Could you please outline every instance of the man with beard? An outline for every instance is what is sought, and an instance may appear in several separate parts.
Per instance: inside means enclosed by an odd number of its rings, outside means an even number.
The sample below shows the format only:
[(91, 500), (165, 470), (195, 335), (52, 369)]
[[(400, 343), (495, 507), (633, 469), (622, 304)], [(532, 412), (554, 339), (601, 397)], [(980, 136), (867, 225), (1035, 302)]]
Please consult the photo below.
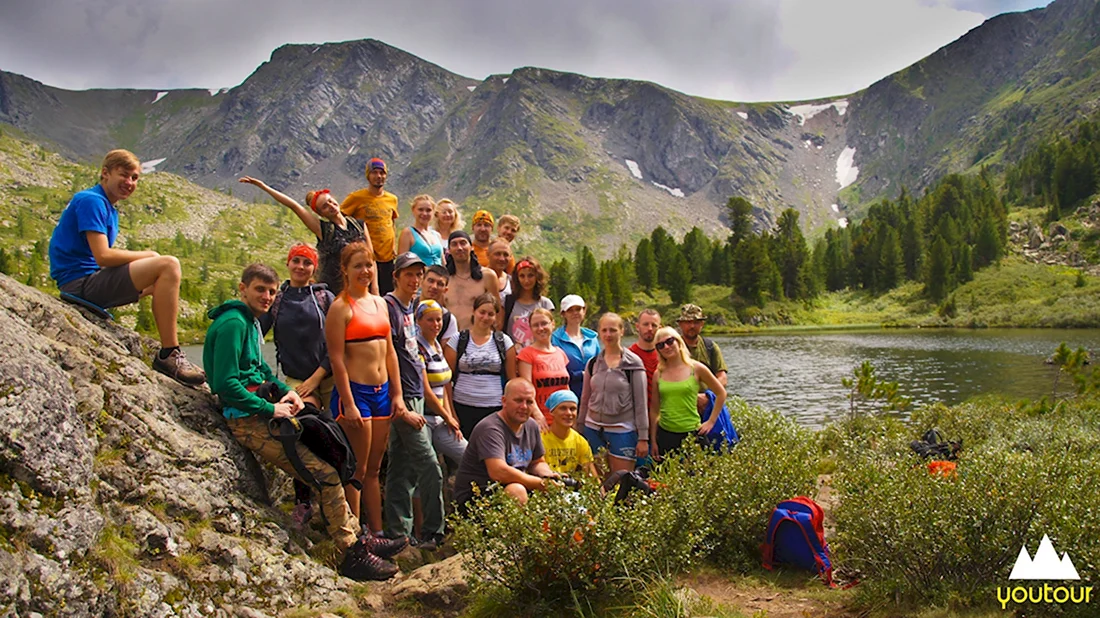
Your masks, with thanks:
[(482, 266), (489, 266), (489, 247), (495, 224), (494, 218), (492, 214), (485, 210), (478, 210), (474, 215), (472, 219), (472, 226), (473, 236), (472, 243), (474, 252)]
[[(483, 268), (473, 250), (469, 235), (465, 231), (459, 230), (452, 233), (448, 239), (449, 253), (446, 264), (451, 278), (447, 293), (448, 307), (457, 322), (458, 331), (470, 328), (473, 311), (473, 300), (483, 293), (499, 294), (499, 281), (495, 272), (488, 267)], [(499, 315), (498, 322), (503, 318)]]
[(629, 349), (641, 358), (647, 375), (647, 392), (651, 392), (654, 374), (657, 368), (659, 359), (654, 340), (656, 332), (661, 326), (661, 320), (659, 312), (648, 307), (640, 312), (635, 323), (635, 330), (639, 339)]

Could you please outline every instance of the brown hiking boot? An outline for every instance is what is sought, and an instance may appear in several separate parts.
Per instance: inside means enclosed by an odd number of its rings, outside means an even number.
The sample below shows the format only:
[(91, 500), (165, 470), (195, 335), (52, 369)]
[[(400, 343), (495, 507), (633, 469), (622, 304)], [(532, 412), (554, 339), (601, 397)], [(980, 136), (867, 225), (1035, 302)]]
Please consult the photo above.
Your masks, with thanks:
[(356, 543), (347, 549), (339, 571), (341, 575), (359, 581), (383, 581), (391, 578), (398, 573), (398, 567), (392, 563), (381, 558), (370, 552), (370, 539), (366, 535), (358, 539)]
[(155, 355), (151, 365), (153, 369), (183, 384), (196, 386), (203, 384), (206, 380), (206, 376), (203, 370), (191, 363), (180, 349), (176, 347), (167, 358), (161, 360), (159, 353)]

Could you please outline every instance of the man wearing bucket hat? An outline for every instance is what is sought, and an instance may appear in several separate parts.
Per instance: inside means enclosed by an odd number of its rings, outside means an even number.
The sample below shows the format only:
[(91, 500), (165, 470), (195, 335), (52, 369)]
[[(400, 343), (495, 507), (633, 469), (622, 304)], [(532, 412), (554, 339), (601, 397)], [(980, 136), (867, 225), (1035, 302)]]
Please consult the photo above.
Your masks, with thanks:
[(704, 312), (697, 304), (684, 304), (681, 309), (680, 315), (677, 319), (681, 334), (693, 360), (700, 362), (707, 366), (723, 386), (727, 386), (727, 367), (718, 344), (700, 334), (706, 319)]
[(367, 163), (365, 172), (369, 187), (350, 193), (339, 206), (342, 213), (363, 221), (372, 244), (376, 266), (379, 291), (382, 296), (393, 290), (394, 281), (393, 277), (394, 261), (397, 251), (395, 220), (398, 216), (398, 198), (383, 189), (388, 175), (388, 168), (383, 160), (376, 157)]
[(394, 290), (384, 297), (388, 308), (393, 346), (397, 355), (405, 411), (392, 419), (388, 445), (389, 467), (386, 474), (384, 515), (386, 535), (391, 538), (411, 537), (413, 530), (412, 492), (418, 489), (424, 516), (419, 543), (433, 549), (442, 538), (444, 527), (444, 510), (442, 498), (442, 473), (433, 444), (431, 427), (426, 424), (424, 413), (426, 375), (424, 362), (420, 356), (415, 318), (416, 297), (426, 265), (416, 253), (407, 252), (397, 256), (394, 262)]

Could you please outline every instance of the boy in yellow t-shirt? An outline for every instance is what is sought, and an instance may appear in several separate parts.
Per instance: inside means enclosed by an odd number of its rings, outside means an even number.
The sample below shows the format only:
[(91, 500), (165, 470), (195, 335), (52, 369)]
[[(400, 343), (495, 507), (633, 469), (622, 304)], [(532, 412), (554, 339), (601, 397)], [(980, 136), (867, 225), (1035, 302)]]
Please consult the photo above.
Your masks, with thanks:
[(569, 388), (552, 393), (545, 404), (552, 414), (553, 420), (548, 431), (543, 432), (542, 437), (545, 453), (545, 460), (554, 472), (575, 477), (586, 475), (598, 480), (592, 452), (588, 442), (571, 427), (576, 419), (578, 408), (578, 398)]

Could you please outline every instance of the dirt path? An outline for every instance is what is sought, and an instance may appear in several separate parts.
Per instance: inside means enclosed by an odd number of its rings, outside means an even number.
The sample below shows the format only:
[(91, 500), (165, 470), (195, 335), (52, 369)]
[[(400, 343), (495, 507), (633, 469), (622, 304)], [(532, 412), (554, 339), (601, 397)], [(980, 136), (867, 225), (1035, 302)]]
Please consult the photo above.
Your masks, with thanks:
[(749, 577), (733, 581), (719, 574), (706, 573), (687, 576), (680, 579), (680, 583), (711, 599), (715, 603), (738, 611), (747, 616), (762, 615), (768, 618), (855, 618), (861, 615), (846, 608), (851, 595), (845, 591), (830, 589), (815, 581), (800, 581), (796, 578), (778, 576), (772, 581), (763, 581)]

